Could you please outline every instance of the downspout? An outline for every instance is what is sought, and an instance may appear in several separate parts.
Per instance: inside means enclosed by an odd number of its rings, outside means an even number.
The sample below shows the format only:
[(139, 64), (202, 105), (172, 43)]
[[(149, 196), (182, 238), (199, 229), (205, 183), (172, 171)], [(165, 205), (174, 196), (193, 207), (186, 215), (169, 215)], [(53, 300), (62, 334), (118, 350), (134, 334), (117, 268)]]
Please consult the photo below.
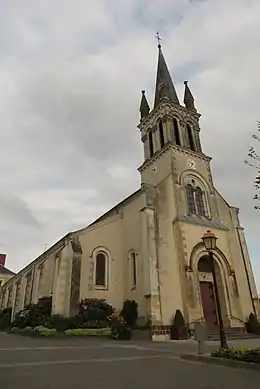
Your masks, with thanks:
[(236, 231), (237, 229), (237, 234), (239, 242), (240, 248), (242, 255), (244, 266), (246, 274), (246, 276), (248, 284), (250, 295), (253, 307), (254, 313), (256, 316), (257, 314), (254, 302), (252, 290), (249, 277), (247, 268), (246, 263), (246, 261), (242, 245), (241, 238), (239, 233), (239, 229), (237, 226)]

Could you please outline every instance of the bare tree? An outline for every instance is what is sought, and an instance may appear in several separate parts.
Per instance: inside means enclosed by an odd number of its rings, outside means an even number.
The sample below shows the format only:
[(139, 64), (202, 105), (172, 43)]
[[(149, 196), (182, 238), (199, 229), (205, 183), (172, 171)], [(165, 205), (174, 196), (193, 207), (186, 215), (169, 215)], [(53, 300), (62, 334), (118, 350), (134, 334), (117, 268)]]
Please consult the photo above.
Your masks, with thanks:
[[(259, 202), (260, 200), (260, 158), (259, 154), (257, 150), (257, 146), (250, 146), (248, 152), (248, 157), (250, 158), (250, 162), (247, 160), (244, 161), (247, 165), (257, 170), (256, 176), (254, 182), (254, 189), (255, 193), (253, 199)], [(260, 142), (260, 135), (253, 134), (252, 138), (255, 142)], [(257, 128), (258, 132), (260, 133), (260, 125), (260, 121), (258, 121)], [(260, 205), (259, 206), (258, 204), (253, 207), (257, 210), (260, 210)]]

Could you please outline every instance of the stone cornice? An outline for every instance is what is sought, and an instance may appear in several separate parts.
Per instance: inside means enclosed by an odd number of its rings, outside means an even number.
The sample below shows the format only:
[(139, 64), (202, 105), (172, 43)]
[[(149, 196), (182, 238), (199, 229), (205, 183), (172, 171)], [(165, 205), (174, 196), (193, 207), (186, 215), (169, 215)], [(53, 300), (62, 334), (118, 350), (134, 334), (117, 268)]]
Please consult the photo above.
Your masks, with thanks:
[(163, 154), (165, 154), (170, 151), (177, 151), (186, 155), (194, 158), (203, 160), (207, 162), (210, 162), (212, 158), (202, 153), (195, 152), (191, 150), (188, 148), (180, 146), (177, 146), (170, 142), (167, 142), (163, 148), (155, 152), (155, 154), (150, 158), (143, 162), (143, 163), (137, 170), (140, 172), (142, 172), (150, 166), (154, 164)]
[(197, 123), (201, 116), (202, 115), (197, 112), (193, 111), (187, 109), (187, 108), (177, 104), (171, 103), (168, 99), (164, 99), (159, 106), (158, 106), (152, 110), (146, 118), (142, 120), (142, 121), (137, 127), (142, 131), (143, 131), (148, 128), (151, 128), (155, 126), (157, 121), (161, 116), (165, 116), (166, 115), (170, 117), (174, 117), (176, 115), (175, 114), (185, 120), (189, 119), (194, 122), (194, 119)]

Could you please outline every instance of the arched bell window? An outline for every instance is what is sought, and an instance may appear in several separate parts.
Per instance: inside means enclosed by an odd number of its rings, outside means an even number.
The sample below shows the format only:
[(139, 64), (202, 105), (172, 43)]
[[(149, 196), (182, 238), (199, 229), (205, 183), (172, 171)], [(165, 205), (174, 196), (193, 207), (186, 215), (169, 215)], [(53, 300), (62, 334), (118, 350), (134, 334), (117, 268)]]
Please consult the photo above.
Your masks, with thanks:
[(173, 118), (173, 127), (174, 137), (176, 145), (182, 146), (181, 145), (180, 135), (178, 122), (176, 118)]
[(148, 136), (149, 147), (149, 151), (150, 157), (152, 157), (154, 153), (153, 137), (152, 131), (149, 131)]
[(160, 143), (160, 147), (163, 148), (165, 144), (164, 131), (163, 124), (161, 120), (159, 122), (159, 135)]
[(193, 135), (193, 133), (191, 125), (188, 122), (186, 126), (187, 129), (187, 133), (188, 137), (189, 147), (192, 151), (196, 151)]

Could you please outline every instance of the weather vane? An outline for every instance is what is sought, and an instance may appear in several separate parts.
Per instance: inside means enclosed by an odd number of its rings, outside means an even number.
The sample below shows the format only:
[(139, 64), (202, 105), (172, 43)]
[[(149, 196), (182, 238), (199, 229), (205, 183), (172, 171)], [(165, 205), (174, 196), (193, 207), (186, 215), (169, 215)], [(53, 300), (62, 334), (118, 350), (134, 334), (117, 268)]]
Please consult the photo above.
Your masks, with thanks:
[(160, 41), (162, 40), (160, 37), (159, 32), (157, 32), (155, 38), (156, 36), (156, 38), (158, 42), (158, 48), (162, 48), (161, 47)]

